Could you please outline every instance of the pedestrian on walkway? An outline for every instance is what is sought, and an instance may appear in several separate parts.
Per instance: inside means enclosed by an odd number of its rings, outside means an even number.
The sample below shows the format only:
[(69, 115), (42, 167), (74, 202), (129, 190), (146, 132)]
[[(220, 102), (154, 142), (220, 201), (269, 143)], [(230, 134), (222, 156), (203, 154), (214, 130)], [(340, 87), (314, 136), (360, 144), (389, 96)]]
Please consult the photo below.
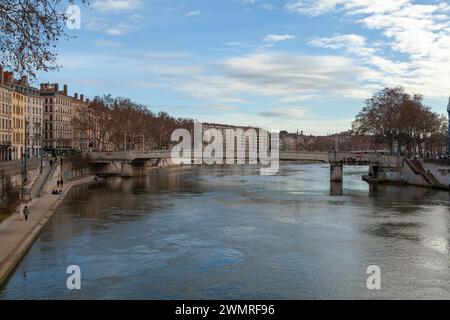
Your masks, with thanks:
[(58, 180), (57, 182), (57, 186), (59, 189), (60, 185), (60, 180)]
[(63, 187), (63, 180), (61, 178), (60, 185), (62, 189)]
[(29, 211), (27, 206), (25, 206), (23, 210), (23, 214), (25, 218), (25, 220), (28, 220), (28, 217)]

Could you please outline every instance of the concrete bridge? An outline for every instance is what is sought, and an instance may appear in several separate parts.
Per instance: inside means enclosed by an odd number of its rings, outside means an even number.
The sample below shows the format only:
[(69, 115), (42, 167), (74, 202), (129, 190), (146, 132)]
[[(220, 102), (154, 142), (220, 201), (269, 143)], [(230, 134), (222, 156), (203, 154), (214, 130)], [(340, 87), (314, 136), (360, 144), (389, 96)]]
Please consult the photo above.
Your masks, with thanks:
[[(151, 151), (126, 151), (104, 152), (94, 152), (88, 153), (91, 166), (94, 172), (102, 173), (113, 172), (119, 173), (124, 177), (129, 177), (142, 174), (145, 166), (149, 161), (154, 161), (156, 165), (166, 166), (171, 164), (171, 150), (155, 150)], [(331, 181), (342, 181), (343, 175), (343, 165), (381, 165), (385, 167), (396, 167), (401, 160), (397, 157), (389, 156), (374, 152), (318, 152), (296, 151), (279, 151), (279, 161), (308, 161), (315, 162), (330, 163), (330, 177)]]
[[(353, 163), (356, 164), (377, 164), (382, 162), (389, 166), (396, 164), (398, 157), (385, 155), (373, 152), (319, 152), (297, 151), (279, 151), (279, 161), (315, 161), (328, 163), (337, 162), (343, 162), (349, 165)], [(155, 150), (153, 151), (125, 151), (103, 152), (92, 152), (88, 153), (91, 162), (118, 161), (124, 161), (137, 163), (157, 159), (171, 159), (171, 150)]]
[[(90, 162), (116, 161), (141, 162), (156, 159), (171, 159), (171, 150), (155, 150), (153, 151), (148, 151), (144, 152), (138, 151), (126, 151), (104, 152), (93, 152), (89, 153)], [(310, 161), (329, 162), (329, 152), (310, 152), (282, 151), (279, 153), (281, 161)]]

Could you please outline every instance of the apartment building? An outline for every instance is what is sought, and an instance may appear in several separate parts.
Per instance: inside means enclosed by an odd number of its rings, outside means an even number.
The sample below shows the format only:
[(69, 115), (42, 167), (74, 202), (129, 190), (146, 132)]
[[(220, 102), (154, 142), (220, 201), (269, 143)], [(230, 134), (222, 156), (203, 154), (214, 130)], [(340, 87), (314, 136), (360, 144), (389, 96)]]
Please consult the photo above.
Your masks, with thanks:
[(73, 141), (72, 147), (76, 150), (89, 151), (91, 148), (92, 134), (91, 129), (93, 124), (95, 123), (92, 118), (91, 110), (89, 106), (90, 101), (87, 98), (86, 102), (82, 93), (79, 97), (78, 93), (75, 93), (72, 102), (72, 108), (73, 112), (72, 125)]
[(26, 152), (27, 158), (38, 158), (42, 153), (42, 119), (43, 101), (40, 95), (39, 89), (30, 86), (27, 76), (22, 76), (19, 80), (13, 81), (10, 85), (14, 92), (19, 93), (24, 96), (23, 124), (24, 144), (24, 152)]
[[(224, 124), (210, 123), (202, 123), (202, 127), (204, 132), (203, 135), (204, 140), (211, 142), (212, 137), (208, 134), (208, 130), (215, 129), (221, 132), (223, 141), (223, 150), (230, 150), (236, 154), (244, 154), (247, 159), (250, 154), (257, 155), (261, 143), (267, 140), (263, 137), (259, 137), (259, 129), (254, 127), (246, 126), (237, 126)], [(227, 130), (231, 130), (229, 131), (235, 135), (230, 136), (231, 140), (227, 142)], [(234, 144), (234, 148), (230, 147)]]
[(60, 92), (58, 84), (43, 83), (40, 87), (40, 93), (44, 103), (43, 120), (43, 150), (55, 155), (67, 155), (71, 153), (73, 146), (72, 120), (73, 116), (73, 97), (68, 96), (68, 90), (67, 85), (64, 85), (64, 89)]
[(24, 155), (24, 140), (25, 138), (24, 129), (25, 128), (24, 123), (25, 96), (20, 90), (16, 90), (15, 84), (15, 80), (12, 72), (8, 72), (4, 71), (3, 74), (3, 84), (7, 87), (10, 92), (11, 96), (11, 140), (10, 153), (11, 155), (10, 160), (20, 160)]
[(7, 86), (4, 83), (3, 69), (0, 67), (0, 162), (3, 162), (12, 160), (12, 109), (11, 105), (12, 101), (12, 90)]
[(12, 93), (12, 148), (12, 160), (19, 160), (23, 158), (25, 150), (24, 151), (25, 134), (24, 130), (25, 128), (24, 121), (25, 99), (25, 95), (19, 92), (13, 90)]
[(22, 159), (26, 154), (28, 158), (40, 157), (41, 153), (42, 105), (42, 100), (38, 89), (33, 87), (29, 84), (27, 76), (23, 76), (18, 80), (14, 79), (13, 72), (4, 72), (0, 67), (0, 85), (1, 89), (0, 96), (0, 118), (0, 141), (2, 142), (0, 150), (0, 161), (9, 161)]

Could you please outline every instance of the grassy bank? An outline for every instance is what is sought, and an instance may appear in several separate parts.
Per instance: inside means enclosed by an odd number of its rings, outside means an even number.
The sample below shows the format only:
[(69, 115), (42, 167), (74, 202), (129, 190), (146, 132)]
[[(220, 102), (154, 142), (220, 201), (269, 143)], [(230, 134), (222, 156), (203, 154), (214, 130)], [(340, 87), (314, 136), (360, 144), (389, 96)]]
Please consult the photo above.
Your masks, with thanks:
[(9, 214), (5, 214), (7, 213), (0, 212), (0, 223), (1, 223), (5, 220), (11, 215)]

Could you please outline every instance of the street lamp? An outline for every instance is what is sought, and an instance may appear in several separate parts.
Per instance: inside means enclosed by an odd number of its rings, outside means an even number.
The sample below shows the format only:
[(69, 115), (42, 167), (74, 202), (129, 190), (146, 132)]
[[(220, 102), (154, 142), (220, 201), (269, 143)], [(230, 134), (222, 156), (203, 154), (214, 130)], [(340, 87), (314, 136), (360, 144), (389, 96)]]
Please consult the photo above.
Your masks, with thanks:
[(43, 170), (43, 135), (41, 129), (40, 131), (41, 127), (40, 123), (36, 123), (35, 126), (36, 130), (37, 128), (39, 132), (34, 135), (36, 139), (40, 141), (40, 149), (38, 149), (38, 154), (40, 157), (40, 174), (42, 174)]
[(24, 185), (27, 181), (27, 157), (28, 151), (27, 153), (28, 143), (28, 130), (29, 122), (26, 118), (25, 121), (25, 134), (24, 153), (24, 159), (23, 164), (24, 162), (23, 177), (23, 183)]

